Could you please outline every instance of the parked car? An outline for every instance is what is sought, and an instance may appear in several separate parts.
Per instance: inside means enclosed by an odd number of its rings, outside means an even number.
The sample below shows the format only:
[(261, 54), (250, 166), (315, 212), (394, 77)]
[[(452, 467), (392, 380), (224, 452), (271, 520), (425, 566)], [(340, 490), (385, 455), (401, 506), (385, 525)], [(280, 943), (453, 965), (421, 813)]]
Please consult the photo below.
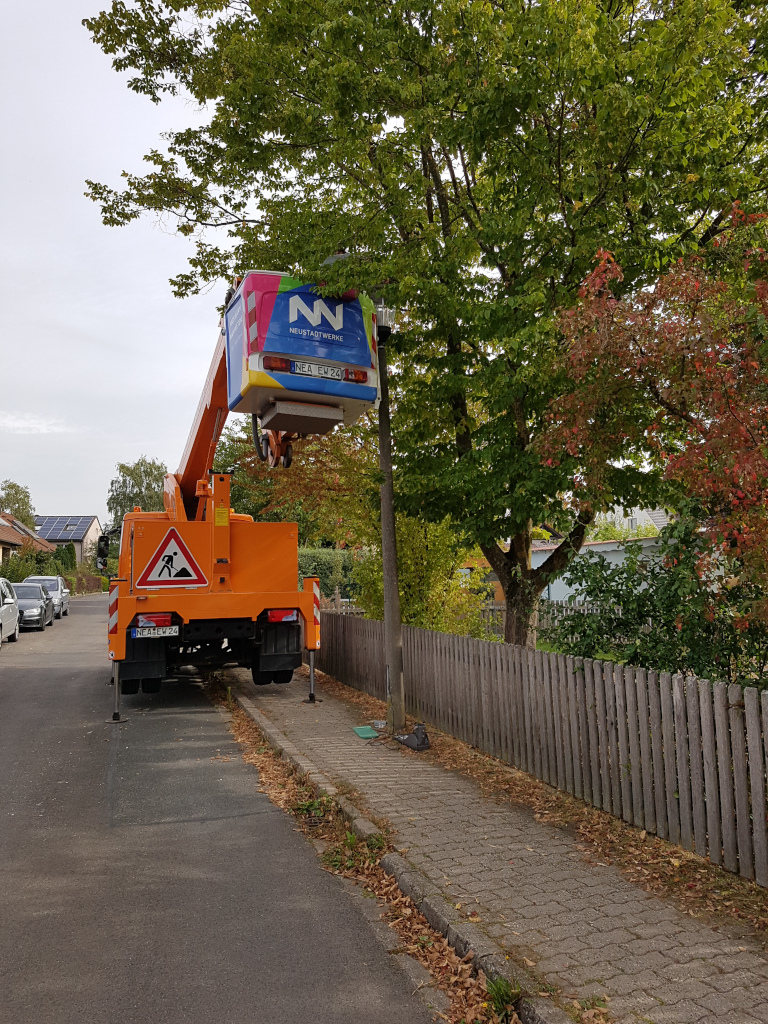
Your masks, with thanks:
[(47, 625), (52, 625), (54, 620), (54, 607), (53, 600), (45, 587), (39, 583), (22, 583), (12, 584), (17, 598), (19, 610), (21, 615), (20, 624), (22, 628), (43, 631)]
[(48, 577), (50, 576), (29, 576), (23, 582), (28, 583), (36, 582), (44, 586), (49, 593), (53, 600), (55, 617), (60, 619), (62, 615), (66, 616), (69, 612), (69, 601), (70, 591), (67, 589), (65, 580), (60, 576)]
[(17, 599), (12, 586), (7, 580), (0, 578), (0, 644), (4, 639), (14, 643), (19, 637), (20, 613)]

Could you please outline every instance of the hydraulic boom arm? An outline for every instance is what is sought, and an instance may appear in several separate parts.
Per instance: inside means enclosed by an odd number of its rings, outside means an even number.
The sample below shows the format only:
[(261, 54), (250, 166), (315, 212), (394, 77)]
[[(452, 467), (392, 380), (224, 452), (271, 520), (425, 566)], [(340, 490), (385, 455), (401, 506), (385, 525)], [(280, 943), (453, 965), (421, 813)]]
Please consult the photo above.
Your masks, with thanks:
[(199, 493), (198, 482), (206, 480), (214, 459), (216, 448), (228, 416), (225, 341), (224, 329), (222, 325), (206, 380), (178, 470), (175, 474), (168, 474), (165, 479), (164, 504), (171, 517), (180, 521), (197, 518), (197, 501), (205, 496)]

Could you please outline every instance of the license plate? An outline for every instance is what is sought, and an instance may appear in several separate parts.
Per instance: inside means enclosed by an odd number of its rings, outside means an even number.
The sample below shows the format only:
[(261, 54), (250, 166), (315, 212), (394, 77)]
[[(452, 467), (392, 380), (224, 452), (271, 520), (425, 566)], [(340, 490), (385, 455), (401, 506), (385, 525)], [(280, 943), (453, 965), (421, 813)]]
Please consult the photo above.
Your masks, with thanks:
[(334, 380), (343, 380), (343, 368), (310, 362), (296, 361), (291, 361), (291, 372), (298, 374)]
[(131, 633), (133, 638), (179, 636), (179, 625), (174, 626), (156, 627), (142, 627), (132, 628)]

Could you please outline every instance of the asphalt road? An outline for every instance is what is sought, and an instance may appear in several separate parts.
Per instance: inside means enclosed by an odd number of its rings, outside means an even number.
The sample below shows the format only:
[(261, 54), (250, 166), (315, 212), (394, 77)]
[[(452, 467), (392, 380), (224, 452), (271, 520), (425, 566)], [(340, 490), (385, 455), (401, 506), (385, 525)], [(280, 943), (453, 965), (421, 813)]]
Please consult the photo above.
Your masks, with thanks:
[(126, 725), (110, 725), (113, 696), (106, 657), (106, 600), (101, 595), (72, 601), (70, 615), (42, 634), (28, 633), (0, 650), (0, 1024), (166, 1024), (361, 1024), (427, 1024), (428, 1014), (408, 989), (404, 976), (377, 942), (354, 897), (320, 866), (314, 851), (287, 816), (257, 792), (258, 773), (243, 762), (221, 716), (191, 682), (166, 683), (160, 695), (125, 697)]

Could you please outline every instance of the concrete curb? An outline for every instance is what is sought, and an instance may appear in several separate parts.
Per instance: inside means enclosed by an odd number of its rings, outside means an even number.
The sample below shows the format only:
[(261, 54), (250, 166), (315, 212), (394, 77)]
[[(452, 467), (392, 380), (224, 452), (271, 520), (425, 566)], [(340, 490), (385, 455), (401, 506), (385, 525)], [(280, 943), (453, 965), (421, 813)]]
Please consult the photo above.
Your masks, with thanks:
[(339, 807), (344, 817), (349, 821), (351, 829), (358, 838), (367, 839), (372, 836), (380, 834), (380, 830), (368, 819), (361, 815), (357, 808), (341, 794), (328, 778), (285, 737), (256, 706), (247, 696), (232, 691), (233, 698), (243, 711), (252, 718), (273, 749), (277, 753), (311, 783), (319, 793), (333, 799)]
[[(478, 927), (463, 919), (423, 873), (415, 869), (398, 853), (389, 853), (382, 858), (381, 865), (385, 872), (394, 877), (401, 891), (410, 898), (433, 928), (444, 936), (460, 957), (466, 956), (468, 952), (474, 953), (474, 963), (491, 979), (506, 978), (513, 988), (526, 993), (517, 1008), (521, 1024), (573, 1024), (573, 1019), (563, 1010), (545, 998), (527, 994), (536, 992), (538, 987), (531, 975), (508, 960), (500, 950)], [(362, 839), (381, 834), (380, 829), (343, 796), (327, 777), (287, 739), (247, 696), (232, 690), (232, 697), (241, 709), (251, 717), (271, 747), (313, 785), (319, 793), (334, 799), (355, 834)]]

